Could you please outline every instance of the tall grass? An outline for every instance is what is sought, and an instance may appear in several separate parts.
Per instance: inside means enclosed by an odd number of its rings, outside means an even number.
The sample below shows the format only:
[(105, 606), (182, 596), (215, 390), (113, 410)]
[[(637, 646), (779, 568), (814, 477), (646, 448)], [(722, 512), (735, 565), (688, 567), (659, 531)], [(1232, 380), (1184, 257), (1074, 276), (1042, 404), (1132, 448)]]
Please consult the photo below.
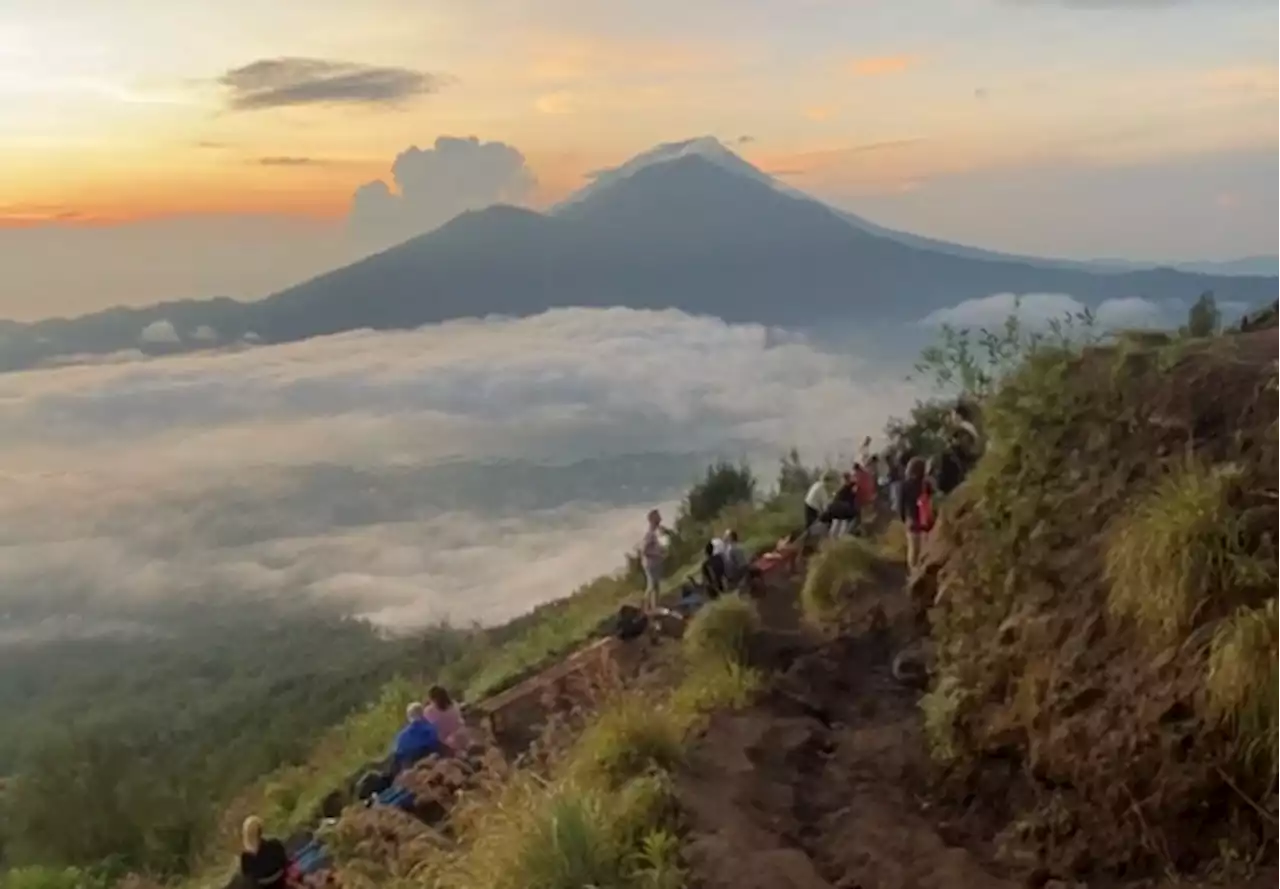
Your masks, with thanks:
[(1209, 468), (1190, 463), (1165, 476), (1151, 493), (1140, 499), (1119, 521), (1110, 534), (1105, 554), (1105, 572), (1109, 585), (1109, 608), (1114, 616), (1132, 618), (1150, 641), (1161, 644), (1170, 643), (1189, 627), (1198, 608), (1213, 591), (1231, 586), (1240, 547), (1236, 515), (1229, 500), (1241, 473), (1236, 466)]
[(1280, 629), (1278, 625), (1277, 600), (1272, 598), (1259, 608), (1242, 607), (1219, 624), (1210, 646), (1205, 691), (1209, 715), (1237, 737), (1239, 758), (1246, 767), (1273, 781), (1277, 768), (1277, 753), (1280, 742), (1280, 660)]
[(879, 556), (868, 542), (859, 538), (845, 537), (826, 543), (810, 561), (800, 596), (801, 608), (806, 620), (816, 625), (824, 625), (837, 618), (845, 606), (848, 597), (856, 586), (870, 578), (872, 569)]
[(750, 640), (759, 628), (759, 616), (754, 603), (738, 595), (727, 595), (707, 604), (697, 612), (687, 627), (683, 641), (683, 647), (690, 657), (698, 661), (716, 660), (734, 663), (747, 663)]

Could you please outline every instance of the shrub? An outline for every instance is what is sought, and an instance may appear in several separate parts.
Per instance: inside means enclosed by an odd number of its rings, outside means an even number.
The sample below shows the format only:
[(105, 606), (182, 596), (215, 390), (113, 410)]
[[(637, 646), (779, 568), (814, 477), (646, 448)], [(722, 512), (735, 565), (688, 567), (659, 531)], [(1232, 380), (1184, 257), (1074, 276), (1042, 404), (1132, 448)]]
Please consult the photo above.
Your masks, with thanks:
[(574, 772), (580, 777), (601, 780), (606, 787), (613, 788), (653, 768), (668, 769), (682, 761), (684, 756), (684, 724), (671, 707), (658, 704), (650, 698), (636, 694), (623, 694), (608, 706), (584, 733), (573, 751)]
[(105, 884), (97, 880), (88, 872), (77, 868), (57, 868), (38, 866), (31, 866), (0, 872), (0, 889), (92, 889)]
[(679, 805), (672, 778), (668, 773), (653, 771), (625, 783), (612, 798), (611, 813), (615, 840), (624, 848), (633, 849), (640, 847), (647, 835), (656, 830), (676, 829), (679, 821)]
[(636, 889), (682, 889), (686, 884), (687, 875), (680, 863), (680, 841), (676, 835), (666, 830), (656, 830), (648, 833), (641, 842), (639, 850), (634, 856), (631, 877)]
[(1189, 464), (1165, 476), (1150, 494), (1140, 499), (1110, 533), (1105, 556), (1105, 574), (1110, 585), (1108, 606), (1114, 615), (1133, 618), (1146, 635), (1155, 642), (1168, 643), (1186, 629), (1207, 595), (1216, 589), (1230, 586), (1240, 546), (1236, 517), (1229, 498), (1240, 474), (1235, 467), (1210, 468)]
[(805, 466), (802, 462), (798, 451), (794, 447), (780, 461), (779, 471), (776, 483), (776, 491), (778, 495), (796, 494), (803, 496), (820, 475), (820, 470)]
[(730, 505), (753, 502), (756, 493), (757, 483), (753, 473), (745, 463), (735, 465), (724, 460), (708, 466), (704, 478), (693, 486), (685, 496), (681, 511), (681, 524), (709, 522)]
[(1231, 730), (1239, 742), (1238, 754), (1244, 766), (1268, 777), (1268, 784), (1276, 773), (1279, 718), (1280, 678), (1277, 666), (1280, 655), (1278, 643), (1277, 600), (1273, 598), (1259, 608), (1243, 607), (1221, 622), (1216, 629), (1210, 648), (1205, 690), (1209, 714), (1216, 721)]
[(869, 544), (862, 539), (847, 537), (826, 543), (810, 562), (801, 592), (801, 607), (805, 618), (815, 624), (827, 623), (839, 615), (852, 587), (868, 579), (873, 565), (877, 557)]
[(753, 603), (739, 595), (725, 595), (701, 608), (690, 622), (683, 640), (684, 649), (694, 661), (718, 660), (741, 663), (747, 662), (749, 642), (759, 626), (759, 616)]

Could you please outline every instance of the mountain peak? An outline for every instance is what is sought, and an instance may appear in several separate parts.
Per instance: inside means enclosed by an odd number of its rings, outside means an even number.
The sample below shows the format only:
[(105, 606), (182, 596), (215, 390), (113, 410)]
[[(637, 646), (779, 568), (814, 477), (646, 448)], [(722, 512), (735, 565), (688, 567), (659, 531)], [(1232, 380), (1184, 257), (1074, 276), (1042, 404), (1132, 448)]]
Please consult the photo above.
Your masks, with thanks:
[(573, 194), (555, 208), (553, 213), (577, 204), (649, 167), (689, 157), (701, 158), (721, 168), (776, 188), (779, 184), (769, 176), (740, 157), (713, 136), (705, 135), (681, 141), (660, 144), (631, 158), (619, 166), (597, 171), (591, 175), (591, 183)]

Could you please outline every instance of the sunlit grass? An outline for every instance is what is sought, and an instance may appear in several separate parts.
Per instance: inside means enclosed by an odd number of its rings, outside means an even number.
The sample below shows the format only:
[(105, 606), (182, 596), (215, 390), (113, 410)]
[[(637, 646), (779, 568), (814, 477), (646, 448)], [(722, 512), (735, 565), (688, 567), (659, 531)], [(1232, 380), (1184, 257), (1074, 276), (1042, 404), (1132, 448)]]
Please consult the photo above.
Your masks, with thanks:
[(1280, 654), (1280, 627), (1277, 620), (1277, 600), (1273, 598), (1260, 608), (1244, 607), (1222, 621), (1216, 630), (1210, 648), (1205, 686), (1206, 699), (1210, 716), (1231, 730), (1238, 740), (1240, 757), (1244, 765), (1274, 776), (1280, 739), (1280, 676), (1277, 671)]
[(759, 616), (755, 606), (750, 600), (738, 595), (726, 595), (704, 605), (693, 617), (684, 633), (683, 646), (688, 655), (695, 660), (717, 660), (742, 663), (747, 662), (749, 641), (759, 628)]
[(1231, 586), (1238, 546), (1236, 516), (1228, 498), (1240, 475), (1235, 467), (1210, 468), (1188, 464), (1164, 477), (1156, 488), (1124, 515), (1110, 534), (1105, 555), (1105, 571), (1109, 586), (1109, 608), (1115, 616), (1132, 618), (1149, 640), (1158, 643), (1171, 643), (1190, 625), (1197, 609), (1214, 590)]
[(801, 610), (807, 620), (816, 625), (825, 624), (837, 617), (846, 605), (849, 594), (856, 586), (869, 578), (874, 564), (879, 557), (871, 544), (861, 538), (845, 537), (824, 544), (817, 554), (810, 560), (800, 596)]

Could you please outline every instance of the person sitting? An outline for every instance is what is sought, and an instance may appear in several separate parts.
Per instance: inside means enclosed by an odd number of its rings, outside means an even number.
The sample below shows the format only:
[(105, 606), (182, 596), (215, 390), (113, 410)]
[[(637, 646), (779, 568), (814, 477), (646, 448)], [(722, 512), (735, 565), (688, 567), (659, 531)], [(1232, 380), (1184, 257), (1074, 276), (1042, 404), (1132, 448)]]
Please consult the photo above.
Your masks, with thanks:
[(256, 816), (249, 816), (242, 824), (242, 850), (240, 854), (240, 874), (247, 884), (264, 889), (287, 889), (289, 861), (284, 844), (273, 838), (264, 838), (263, 822)]
[(428, 691), (426, 704), (423, 713), (424, 718), (434, 726), (441, 743), (455, 751), (466, 746), (465, 727), (460, 709), (447, 690), (439, 685), (434, 685)]
[(440, 738), (435, 726), (425, 718), (423, 704), (415, 701), (408, 706), (406, 713), (406, 723), (399, 731), (394, 742), (392, 772), (393, 777), (429, 755), (443, 753)]
[(700, 572), (703, 585), (709, 598), (714, 599), (718, 598), (725, 590), (726, 567), (723, 555), (717, 551), (714, 542), (709, 541), (704, 548), (704, 558), (702, 562)]

